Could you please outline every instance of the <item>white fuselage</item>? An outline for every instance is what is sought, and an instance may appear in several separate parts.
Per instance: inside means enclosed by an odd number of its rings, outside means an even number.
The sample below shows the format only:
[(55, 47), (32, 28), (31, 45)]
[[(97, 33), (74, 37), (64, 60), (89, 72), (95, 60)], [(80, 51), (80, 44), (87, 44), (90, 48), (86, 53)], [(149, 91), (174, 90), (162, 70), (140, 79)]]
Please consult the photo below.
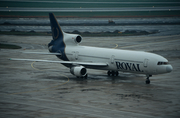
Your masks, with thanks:
[[(71, 46), (66, 46), (65, 51), (67, 58), (71, 61), (83, 61), (96, 63), (99, 62), (104, 62), (108, 64), (108, 66), (106, 67), (100, 68), (103, 70), (110, 70), (127, 72), (134, 73), (150, 75), (161, 74), (166, 73), (171, 70), (172, 70), (172, 66), (170, 65), (158, 65), (158, 62), (168, 62), (168, 60), (161, 56), (156, 54), (140, 51), (133, 51), (125, 50), (113, 49), (101, 48), (84, 46), (80, 46), (78, 45), (74, 46), (70, 45)], [(99, 68), (93, 67), (89, 67), (93, 69), (97, 69)]]

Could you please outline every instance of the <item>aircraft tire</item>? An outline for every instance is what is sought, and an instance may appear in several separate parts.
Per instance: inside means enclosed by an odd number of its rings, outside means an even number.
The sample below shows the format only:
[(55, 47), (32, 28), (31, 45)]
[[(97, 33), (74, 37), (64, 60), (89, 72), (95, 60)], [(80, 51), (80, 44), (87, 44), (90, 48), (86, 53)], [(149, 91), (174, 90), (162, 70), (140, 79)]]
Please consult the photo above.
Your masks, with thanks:
[(150, 84), (149, 76), (146, 80), (146, 84)]
[(118, 71), (109, 71), (107, 72), (108, 76), (118, 76), (119, 72), (118, 74)]
[(117, 72), (119, 71), (116, 71), (116, 75), (117, 77), (119, 73)]
[(111, 74), (111, 72), (109, 71), (107, 73), (109, 77)]
[(115, 71), (114, 71), (111, 72), (113, 77), (115, 75)]
[(87, 79), (88, 75), (87, 73), (86, 75), (82, 78)]

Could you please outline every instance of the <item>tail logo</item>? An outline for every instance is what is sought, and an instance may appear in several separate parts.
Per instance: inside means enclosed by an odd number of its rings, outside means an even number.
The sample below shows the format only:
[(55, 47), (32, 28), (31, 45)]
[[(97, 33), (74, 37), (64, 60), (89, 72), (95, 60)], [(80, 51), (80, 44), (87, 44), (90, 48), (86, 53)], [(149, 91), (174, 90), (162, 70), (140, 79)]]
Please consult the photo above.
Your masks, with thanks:
[(55, 27), (57, 28), (53, 27), (53, 39), (57, 39), (59, 36), (59, 31), (57, 27)]

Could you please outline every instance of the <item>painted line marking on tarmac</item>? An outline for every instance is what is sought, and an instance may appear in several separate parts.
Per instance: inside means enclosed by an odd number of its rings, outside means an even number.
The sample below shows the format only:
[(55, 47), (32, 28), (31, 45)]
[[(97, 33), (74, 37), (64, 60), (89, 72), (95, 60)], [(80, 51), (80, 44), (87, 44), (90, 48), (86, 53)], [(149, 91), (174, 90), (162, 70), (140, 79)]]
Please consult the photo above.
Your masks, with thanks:
[[(65, 75), (61, 74), (60, 75), (68, 79), (67, 81), (61, 84), (54, 86), (42, 89), (35, 90), (31, 91), (26, 91), (22, 92), (12, 93), (11, 94), (15, 95), (16, 94), (20, 94), (27, 93), (38, 92), (50, 89), (55, 88), (56, 88), (63, 85), (68, 83), (69, 82), (69, 78)], [(33, 64), (36, 62), (32, 62), (31, 65), (32, 68), (39, 71), (43, 71), (45, 70), (41, 70), (39, 69), (34, 67)], [(58, 72), (58, 74), (59, 74), (59, 73)]]
[(116, 49), (118, 46), (118, 44), (114, 44), (117, 45), (113, 48), (111, 49)]

